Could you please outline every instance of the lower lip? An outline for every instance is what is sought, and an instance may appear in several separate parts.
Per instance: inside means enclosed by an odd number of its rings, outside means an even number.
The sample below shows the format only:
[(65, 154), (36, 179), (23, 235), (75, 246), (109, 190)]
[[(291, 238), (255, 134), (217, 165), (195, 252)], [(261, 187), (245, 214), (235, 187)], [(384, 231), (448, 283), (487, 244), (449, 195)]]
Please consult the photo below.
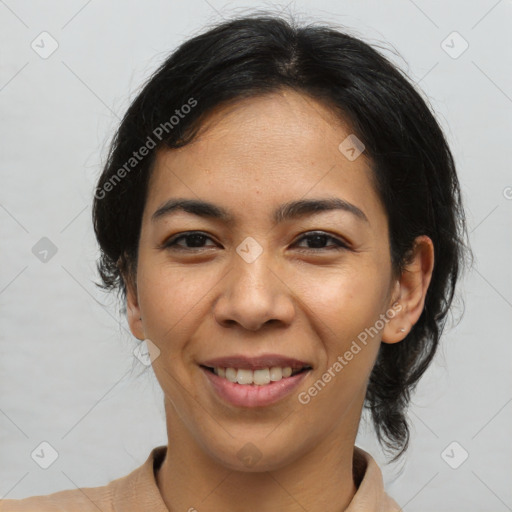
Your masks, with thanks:
[(206, 375), (213, 388), (220, 397), (232, 405), (240, 407), (261, 407), (270, 405), (279, 401), (294, 391), (305, 377), (312, 370), (307, 370), (292, 376), (264, 385), (244, 385), (231, 382), (202, 367), (201, 369)]

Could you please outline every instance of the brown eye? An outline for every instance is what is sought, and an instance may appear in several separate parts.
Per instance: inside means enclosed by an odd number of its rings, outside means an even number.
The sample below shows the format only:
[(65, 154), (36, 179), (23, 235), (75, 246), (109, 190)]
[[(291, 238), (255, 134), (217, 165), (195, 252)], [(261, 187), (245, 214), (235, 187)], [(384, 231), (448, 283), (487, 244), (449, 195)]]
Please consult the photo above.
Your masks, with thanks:
[[(164, 247), (167, 248), (182, 250), (189, 250), (207, 248), (213, 246), (204, 246), (205, 240), (212, 240), (209, 236), (203, 233), (199, 232), (190, 232), (186, 233), (182, 233), (173, 237), (164, 243)], [(177, 242), (185, 241), (185, 245), (184, 245)]]
[[(341, 250), (349, 248), (347, 244), (341, 240), (335, 237), (323, 232), (317, 231), (319, 232), (312, 232), (306, 235), (299, 239), (297, 243), (307, 241), (310, 247), (305, 247), (306, 250), (318, 251), (321, 250)], [(335, 243), (332, 243), (326, 247), (326, 245), (329, 241), (333, 241)]]

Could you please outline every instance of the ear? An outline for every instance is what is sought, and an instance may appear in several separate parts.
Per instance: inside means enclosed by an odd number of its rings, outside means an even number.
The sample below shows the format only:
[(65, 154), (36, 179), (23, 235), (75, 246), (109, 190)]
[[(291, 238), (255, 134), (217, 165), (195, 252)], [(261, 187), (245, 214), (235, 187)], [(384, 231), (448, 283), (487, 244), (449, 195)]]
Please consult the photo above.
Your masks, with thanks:
[(430, 283), (434, 266), (434, 249), (432, 241), (428, 236), (423, 235), (416, 238), (405, 267), (401, 275), (395, 284), (389, 306), (396, 313), (385, 325), (382, 336), (382, 342), (391, 344), (402, 341), (411, 330), (420, 317), (423, 310), (427, 291)]
[(142, 316), (139, 304), (136, 283), (131, 279), (123, 277), (126, 289), (126, 299), (127, 319), (131, 332), (137, 339), (141, 340), (145, 339), (144, 331), (142, 323)]

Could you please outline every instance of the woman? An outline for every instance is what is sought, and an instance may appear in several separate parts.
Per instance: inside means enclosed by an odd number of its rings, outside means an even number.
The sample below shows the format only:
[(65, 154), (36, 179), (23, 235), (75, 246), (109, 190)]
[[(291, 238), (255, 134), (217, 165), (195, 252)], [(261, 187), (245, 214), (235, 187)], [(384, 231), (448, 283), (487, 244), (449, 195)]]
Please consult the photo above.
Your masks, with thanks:
[(327, 27), (301, 26), (273, 16), (253, 15), (225, 22), (182, 44), (153, 75), (128, 110), (113, 141), (109, 158), (96, 188), (93, 211), (95, 232), (102, 252), (98, 267), (104, 288), (120, 291), (133, 336), (146, 341), (152, 366), (164, 392), (168, 445), (154, 448), (143, 466), (103, 487), (74, 489), (43, 496), (0, 502), (1, 511), (30, 510), (274, 511), (397, 511), (401, 507), (384, 491), (381, 472), (372, 456), (354, 445), (362, 410), (369, 408), (379, 442), (397, 459), (406, 451), (409, 436), (406, 414), (410, 393), (434, 357), (466, 254), (466, 226), (454, 161), (442, 132), (428, 106), (402, 73), (370, 46), (356, 38)]

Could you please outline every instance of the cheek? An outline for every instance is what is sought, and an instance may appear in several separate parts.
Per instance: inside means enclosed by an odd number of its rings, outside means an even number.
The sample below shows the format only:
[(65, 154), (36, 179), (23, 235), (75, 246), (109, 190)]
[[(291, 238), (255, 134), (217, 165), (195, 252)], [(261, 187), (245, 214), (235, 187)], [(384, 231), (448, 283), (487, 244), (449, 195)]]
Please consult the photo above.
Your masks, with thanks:
[(206, 291), (214, 285), (208, 283), (206, 274), (195, 269), (184, 269), (164, 263), (152, 262), (145, 263), (142, 257), (138, 278), (139, 300), (145, 327), (149, 338), (154, 338), (157, 344), (169, 339), (178, 340), (187, 334), (187, 326), (202, 307)]
[(379, 268), (371, 262), (365, 262), (361, 259), (356, 264), (335, 269), (306, 269), (300, 272), (300, 281), (296, 279), (295, 287), (301, 299), (313, 316), (318, 318), (324, 324), (324, 328), (331, 332), (330, 339), (335, 336), (338, 343), (343, 344), (347, 339), (358, 335), (360, 331), (373, 324), (381, 312), (385, 297), (386, 286), (384, 276), (379, 272)]
[(302, 273), (301, 286), (302, 299), (306, 305), (310, 321), (315, 324), (326, 356), (320, 379), (328, 383), (326, 392), (318, 393), (324, 397), (317, 402), (318, 407), (332, 407), (332, 403), (336, 404), (335, 409), (341, 413), (355, 397), (363, 399), (367, 380), (372, 369), (380, 346), (381, 334), (372, 329), (382, 312), (386, 291), (386, 277), (379, 266), (372, 262), (365, 262), (361, 259), (357, 265), (350, 266), (327, 273), (313, 275), (306, 272)]

